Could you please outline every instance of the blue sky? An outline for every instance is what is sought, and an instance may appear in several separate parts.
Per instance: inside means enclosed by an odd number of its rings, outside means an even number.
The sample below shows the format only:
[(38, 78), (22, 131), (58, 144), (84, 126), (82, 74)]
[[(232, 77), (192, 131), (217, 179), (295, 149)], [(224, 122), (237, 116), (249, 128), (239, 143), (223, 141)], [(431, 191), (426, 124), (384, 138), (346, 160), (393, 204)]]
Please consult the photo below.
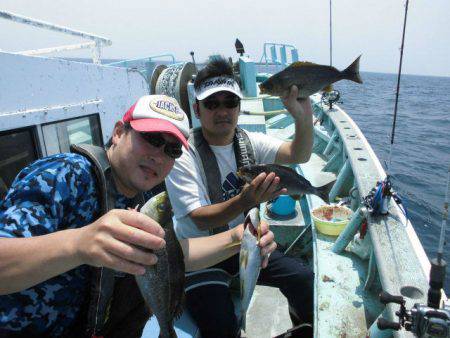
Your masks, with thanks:
[[(142, 0), (114, 1), (98, 0), (1, 0), (0, 9), (107, 37), (113, 41), (113, 45), (103, 50), (103, 58), (134, 58), (171, 52), (180, 60), (190, 60), (190, 50), (196, 51), (196, 61), (203, 61), (210, 54), (221, 54), (235, 57), (234, 40), (238, 36), (246, 47), (246, 52), (256, 60), (261, 58), (263, 42), (283, 42), (297, 46), (301, 59), (319, 63), (329, 63), (329, 0), (299, 1), (254, 1), (232, 0), (223, 1)], [(361, 71), (397, 73), (405, 0), (333, 0), (333, 63), (339, 68), (345, 68), (357, 56), (362, 53)], [(450, 10), (450, 0), (411, 0), (409, 6), (403, 70), (404, 74), (414, 74), (450, 76), (450, 25), (448, 21)], [(18, 51), (79, 42), (81, 40), (56, 33), (39, 30), (0, 19), (0, 49), (6, 51)], [(63, 56), (90, 56), (88, 51), (57, 54)]]

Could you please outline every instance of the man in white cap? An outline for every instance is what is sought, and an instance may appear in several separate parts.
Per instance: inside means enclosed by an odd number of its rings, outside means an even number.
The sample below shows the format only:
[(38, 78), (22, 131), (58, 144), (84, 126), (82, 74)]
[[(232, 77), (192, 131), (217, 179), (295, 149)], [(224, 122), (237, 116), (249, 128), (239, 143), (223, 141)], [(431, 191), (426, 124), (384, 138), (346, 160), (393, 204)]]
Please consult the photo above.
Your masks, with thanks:
[[(312, 109), (309, 99), (297, 101), (298, 89), (293, 86), (288, 97), (282, 98), (284, 105), (295, 120), (295, 134), (292, 141), (283, 141), (264, 134), (244, 131), (237, 126), (242, 94), (229, 62), (223, 58), (213, 58), (198, 74), (194, 83), (196, 102), (194, 106), (196, 116), (200, 119), (201, 127), (193, 131), (189, 139), (190, 146), (176, 162), (165, 183), (172, 203), (175, 218), (174, 227), (178, 238), (192, 238), (211, 235), (233, 228), (243, 222), (245, 212), (261, 203), (272, 199), (287, 190), (278, 188), (279, 179), (274, 173), (258, 175), (248, 186), (237, 176), (237, 168), (247, 164), (274, 163), (284, 164), (307, 162), (311, 154), (313, 141)], [(203, 338), (236, 337), (240, 332), (229, 289), (230, 276), (238, 273), (238, 254), (210, 268), (187, 275), (187, 307), (200, 329)], [(278, 287), (288, 300), (293, 324), (312, 323), (313, 287), (313, 272), (299, 261), (274, 251), (270, 257), (268, 266), (261, 271), (258, 283)]]
[[(0, 206), (0, 337), (46, 337), (53, 336), (76, 337), (139, 337), (150, 314), (132, 275), (143, 274), (146, 266), (158, 262), (152, 251), (164, 247), (164, 229), (150, 218), (134, 210), (141, 195), (163, 181), (182, 152), (182, 146), (189, 148), (186, 139), (189, 129), (188, 118), (174, 99), (161, 95), (141, 97), (115, 125), (111, 139), (106, 149), (85, 145), (74, 146), (71, 153), (59, 154), (38, 160), (22, 170), (18, 175)], [(201, 268), (228, 258), (238, 251), (229, 244), (241, 240), (243, 227), (216, 238), (215, 244), (200, 238), (195, 249), (185, 253), (186, 269)], [(274, 250), (273, 235), (265, 224), (262, 251), (266, 254)], [(183, 249), (192, 245), (182, 240)]]

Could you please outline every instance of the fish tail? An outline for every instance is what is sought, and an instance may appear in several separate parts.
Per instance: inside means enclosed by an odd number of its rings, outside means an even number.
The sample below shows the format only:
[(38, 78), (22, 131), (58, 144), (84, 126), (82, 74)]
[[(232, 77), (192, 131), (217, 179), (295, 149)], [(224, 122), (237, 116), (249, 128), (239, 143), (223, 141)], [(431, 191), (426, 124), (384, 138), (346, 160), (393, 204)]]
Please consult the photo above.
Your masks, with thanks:
[(333, 181), (329, 183), (328, 183), (323, 186), (319, 187), (316, 188), (316, 195), (318, 196), (328, 204), (330, 203), (329, 199), (329, 195), (330, 191), (334, 185), (334, 183), (337, 181)]
[(350, 80), (359, 83), (363, 83), (359, 73), (359, 64), (361, 56), (361, 55), (356, 58), (354, 62), (344, 70), (341, 73), (344, 79)]

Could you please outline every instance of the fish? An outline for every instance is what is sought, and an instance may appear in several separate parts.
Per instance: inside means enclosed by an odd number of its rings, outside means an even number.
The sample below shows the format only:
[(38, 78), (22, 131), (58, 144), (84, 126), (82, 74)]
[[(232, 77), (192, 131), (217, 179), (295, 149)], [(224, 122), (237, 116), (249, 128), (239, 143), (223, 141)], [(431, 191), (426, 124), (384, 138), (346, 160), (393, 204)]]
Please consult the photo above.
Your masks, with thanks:
[(322, 90), (331, 91), (331, 84), (340, 80), (344, 79), (359, 83), (363, 83), (359, 73), (360, 54), (353, 63), (344, 70), (340, 71), (334, 67), (325, 65), (321, 65), (310, 62), (305, 62), (299, 61), (293, 63), (283, 70), (273, 75), (259, 85), (260, 93), (283, 97), (288, 96), (291, 86), (296, 85), (299, 91), (298, 98), (304, 99), (317, 92)]
[(270, 172), (274, 172), (280, 179), (280, 184), (279, 182), (280, 189), (286, 188), (288, 196), (289, 195), (298, 201), (304, 194), (313, 194), (319, 197), (329, 205), (329, 193), (335, 182), (333, 181), (324, 185), (319, 187), (315, 187), (305, 178), (299, 174), (292, 168), (276, 164), (255, 164), (257, 165), (241, 166), (236, 174), (247, 183), (249, 183), (257, 176), (261, 173), (269, 174)]
[(261, 235), (259, 209), (255, 207), (249, 211), (244, 221), (244, 227), (245, 227), (240, 249), (239, 260), (240, 291), (241, 305), (241, 327), (245, 332), (246, 315), (260, 272), (262, 262), (262, 258), (260, 252), (260, 248), (258, 245)]
[(139, 211), (150, 217), (161, 225), (165, 232), (165, 238), (166, 244), (165, 248), (153, 252), (158, 258), (157, 264), (150, 266), (146, 266), (145, 274), (135, 276), (139, 288), (147, 304), (157, 319), (160, 329), (159, 338), (173, 338), (177, 337), (174, 327), (174, 320), (181, 316), (184, 303), (185, 267), (183, 253), (180, 244), (177, 239), (173, 228), (172, 215), (172, 208), (166, 191), (151, 198)]

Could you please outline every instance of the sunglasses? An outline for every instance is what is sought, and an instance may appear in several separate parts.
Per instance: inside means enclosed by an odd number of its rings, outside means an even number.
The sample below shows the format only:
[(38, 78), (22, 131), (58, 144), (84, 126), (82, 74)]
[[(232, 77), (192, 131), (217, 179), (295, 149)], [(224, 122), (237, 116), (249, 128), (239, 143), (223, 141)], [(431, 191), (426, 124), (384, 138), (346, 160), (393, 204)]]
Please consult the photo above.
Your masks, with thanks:
[(222, 106), (229, 109), (238, 107), (238, 106), (240, 102), (240, 98), (236, 96), (226, 98), (222, 101), (219, 100), (215, 98), (206, 99), (202, 101), (205, 108), (209, 110), (214, 110)]
[(163, 150), (165, 154), (174, 159), (179, 158), (182, 154), (182, 144), (179, 142), (169, 142), (165, 139), (161, 133), (143, 133), (145, 132), (139, 134), (151, 145), (155, 147), (159, 148), (164, 145), (164, 149)]

